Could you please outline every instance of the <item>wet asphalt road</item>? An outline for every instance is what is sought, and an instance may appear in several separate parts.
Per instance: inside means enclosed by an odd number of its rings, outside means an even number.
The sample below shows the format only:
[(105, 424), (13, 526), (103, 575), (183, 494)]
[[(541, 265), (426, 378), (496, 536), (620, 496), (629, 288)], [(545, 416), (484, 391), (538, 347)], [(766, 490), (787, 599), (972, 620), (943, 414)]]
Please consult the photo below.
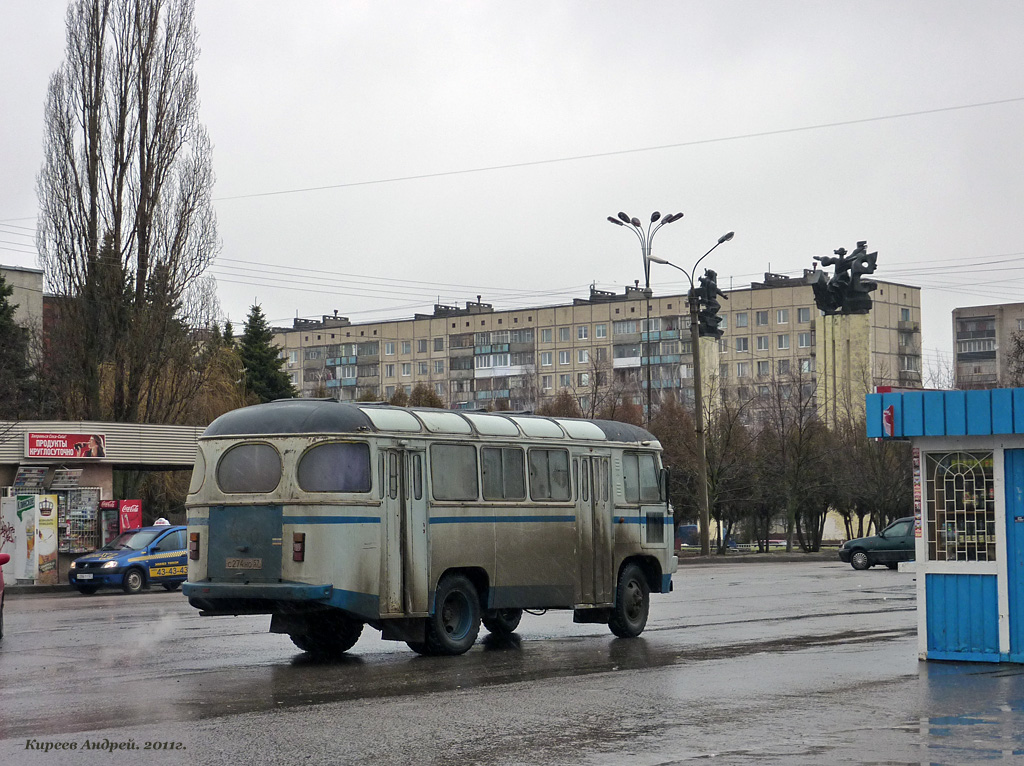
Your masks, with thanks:
[[(700, 762), (751, 764), (1024, 763), (1024, 667), (917, 662), (914, 574), (877, 569), (859, 573), (837, 562), (681, 565), (673, 594), (653, 597), (649, 627), (639, 640), (614, 639), (605, 626), (572, 624), (568, 611), (524, 617), (515, 641), (501, 644), (483, 637), (469, 654), (456, 658), (423, 658), (367, 629), (345, 661), (314, 662), (283, 636), (266, 633), (269, 617), (200, 618), (180, 594), (156, 590), (131, 598), (115, 591), (86, 597), (71, 593), (8, 596), (5, 639), (0, 644), (0, 763), (137, 764), (141, 763), (618, 764), (652, 765)], [(86, 743), (139, 749), (85, 751)]]

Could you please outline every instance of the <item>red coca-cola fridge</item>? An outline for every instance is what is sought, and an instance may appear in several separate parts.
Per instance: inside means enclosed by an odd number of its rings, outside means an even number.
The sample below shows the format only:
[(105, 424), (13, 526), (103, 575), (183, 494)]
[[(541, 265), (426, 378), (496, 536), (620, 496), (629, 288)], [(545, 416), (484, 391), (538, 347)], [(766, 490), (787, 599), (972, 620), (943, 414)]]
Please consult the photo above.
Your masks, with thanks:
[(118, 509), (119, 502), (115, 500), (102, 500), (99, 504), (100, 530), (100, 544), (105, 545), (117, 536), (120, 531)]

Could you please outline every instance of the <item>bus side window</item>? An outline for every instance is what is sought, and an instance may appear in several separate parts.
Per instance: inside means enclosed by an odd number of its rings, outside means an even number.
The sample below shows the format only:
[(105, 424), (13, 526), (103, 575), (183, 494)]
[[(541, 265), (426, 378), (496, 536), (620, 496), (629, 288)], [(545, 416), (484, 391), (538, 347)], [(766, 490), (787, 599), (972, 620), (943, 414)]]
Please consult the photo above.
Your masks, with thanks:
[(640, 500), (640, 488), (638, 458), (637, 454), (633, 453), (623, 453), (623, 477), (625, 493), (625, 500), (627, 503), (638, 504)]
[(531, 497), (535, 500), (545, 500), (564, 501), (571, 499), (571, 492), (567, 451), (561, 450), (531, 449), (529, 453)]
[(589, 461), (583, 460), (580, 485), (581, 497), (584, 502), (589, 502)]
[(389, 468), (388, 475), (388, 494), (391, 499), (398, 498), (398, 493), (399, 481), (398, 456), (397, 452), (392, 451), (388, 453)]
[(434, 499), (457, 501), (476, 500), (478, 496), (478, 477), (475, 446), (469, 445), (435, 444), (430, 446), (431, 462), (431, 491)]
[(413, 455), (412, 468), (413, 475), (412, 479), (414, 499), (419, 500), (423, 498), (422, 465), (422, 456), (418, 453)]
[(379, 490), (378, 494), (380, 499), (384, 499), (385, 489), (385, 456), (383, 452), (379, 452), (378, 469), (378, 484)]

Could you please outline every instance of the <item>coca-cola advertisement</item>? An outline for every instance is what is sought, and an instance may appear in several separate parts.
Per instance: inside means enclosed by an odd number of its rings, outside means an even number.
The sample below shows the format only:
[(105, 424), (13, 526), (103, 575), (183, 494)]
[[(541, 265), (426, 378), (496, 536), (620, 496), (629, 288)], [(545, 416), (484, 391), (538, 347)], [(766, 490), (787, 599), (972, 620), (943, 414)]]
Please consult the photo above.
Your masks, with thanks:
[(105, 434), (55, 433), (48, 433), (28, 432), (26, 436), (26, 458), (48, 458), (97, 459), (105, 457)]
[(128, 530), (137, 529), (142, 526), (142, 507), (141, 500), (119, 500), (119, 520), (120, 532), (124, 532)]

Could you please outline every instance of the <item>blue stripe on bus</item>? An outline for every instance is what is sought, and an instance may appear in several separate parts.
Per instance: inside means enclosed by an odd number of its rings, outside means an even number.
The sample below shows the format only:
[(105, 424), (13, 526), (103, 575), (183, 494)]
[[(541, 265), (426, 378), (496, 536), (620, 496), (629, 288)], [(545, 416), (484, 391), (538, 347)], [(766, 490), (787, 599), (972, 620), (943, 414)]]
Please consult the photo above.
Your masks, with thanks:
[(432, 524), (467, 523), (518, 523), (541, 522), (575, 522), (576, 517), (572, 515), (564, 516), (554, 516), (534, 515), (532, 516), (455, 516), (433, 517), (428, 521)]
[(364, 516), (284, 516), (282, 519), (282, 524), (356, 524), (361, 523), (376, 524), (380, 523), (380, 517)]

